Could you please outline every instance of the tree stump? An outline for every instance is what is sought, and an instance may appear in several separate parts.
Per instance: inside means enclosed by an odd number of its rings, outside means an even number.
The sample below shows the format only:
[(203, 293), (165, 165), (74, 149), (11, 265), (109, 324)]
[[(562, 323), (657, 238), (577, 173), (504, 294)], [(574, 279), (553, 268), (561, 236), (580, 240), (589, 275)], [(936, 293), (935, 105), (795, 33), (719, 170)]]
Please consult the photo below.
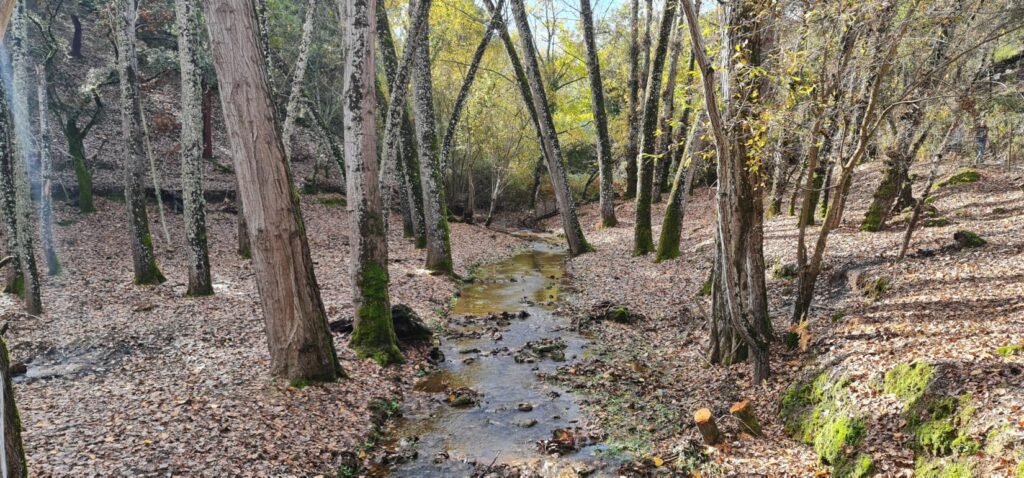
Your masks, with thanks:
[(722, 436), (714, 420), (713, 415), (709, 409), (705, 408), (701, 408), (694, 413), (694, 421), (706, 444), (710, 446), (714, 446), (722, 441)]
[(730, 407), (730, 413), (741, 422), (743, 431), (755, 436), (759, 436), (762, 434), (761, 427), (756, 417), (755, 411), (751, 403), (746, 399), (736, 403)]

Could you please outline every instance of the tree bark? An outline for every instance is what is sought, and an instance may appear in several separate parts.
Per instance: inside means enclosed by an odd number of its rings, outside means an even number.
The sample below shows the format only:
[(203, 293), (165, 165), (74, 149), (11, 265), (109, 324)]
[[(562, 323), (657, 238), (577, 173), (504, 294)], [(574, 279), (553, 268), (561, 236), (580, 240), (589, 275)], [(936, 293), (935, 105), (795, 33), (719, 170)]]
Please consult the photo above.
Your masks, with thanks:
[(628, 136), (624, 159), (626, 174), (626, 188), (624, 196), (627, 199), (632, 199), (636, 196), (637, 174), (637, 165), (636, 160), (638, 153), (639, 120), (638, 120), (640, 104), (640, 77), (647, 73), (640, 70), (639, 18), (639, 0), (631, 0), (630, 7), (630, 38), (629, 57), (630, 73), (627, 86), (628, 94), (627, 118), (628, 126)]
[(0, 381), (2, 381), (2, 391), (0, 395), (0, 429), (0, 437), (3, 441), (2, 446), (2, 469), (4, 478), (25, 478), (29, 477), (27, 460), (25, 454), (23, 440), (21, 435), (23, 426), (16, 404), (12, 377), (10, 372), (11, 362), (8, 348), (6, 342), (0, 337)]
[(214, 93), (212, 88), (204, 78), (202, 84), (203, 93), (202, 106), (202, 137), (203, 142), (202, 159), (214, 159), (213, 144), (213, 109)]
[(219, 90), (240, 191), (241, 204), (245, 205), (248, 233), (253, 239), (253, 268), (262, 306), (270, 350), (272, 375), (289, 379), (330, 381), (345, 375), (338, 362), (316, 280), (299, 205), (299, 200), (284, 153), (270, 94), (266, 71), (257, 38), (258, 25), (251, 0), (203, 0), (214, 63), (220, 83)]
[(614, 227), (618, 222), (615, 214), (614, 205), (613, 174), (613, 162), (604, 95), (604, 89), (596, 44), (594, 36), (593, 17), (589, 0), (580, 0), (581, 11), (580, 13), (586, 47), (588, 77), (590, 81), (591, 100), (597, 137), (598, 168), (600, 179), (600, 208), (603, 227)]
[(347, 155), (348, 204), (353, 218), (350, 235), (351, 255), (350, 271), (353, 287), (353, 306), (356, 311), (351, 342), (351, 346), (361, 358), (372, 358), (382, 365), (403, 362), (392, 323), (389, 289), (387, 235), (384, 223), (386, 216), (382, 206), (378, 176), (376, 115), (377, 105), (374, 82), (376, 68), (374, 40), (376, 25), (376, 0), (344, 0), (343, 13), (346, 50), (344, 72), (343, 100), (346, 107), (344, 111), (344, 142)]
[(551, 114), (538, 63), (534, 43), (523, 0), (512, 0), (512, 10), (520, 36), (520, 40), (527, 76), (544, 139), (543, 144), (546, 154), (548, 169), (562, 221), (564, 231), (569, 247), (570, 254), (574, 256), (584, 253), (590, 250), (582, 231), (575, 210), (575, 202), (570, 189), (559, 142)]
[(915, 206), (906, 228), (897, 257), (897, 261), (901, 261), (904, 258), (908, 248), (915, 228), (919, 220), (925, 205), (929, 199), (937, 174), (939, 165), (946, 151), (950, 139), (953, 133), (959, 126), (959, 117), (956, 117), (951, 123), (943, 140), (934, 154), (930, 170), (929, 178), (920, 198), (915, 201)]
[(686, 150), (683, 156), (685, 163), (681, 161), (675, 175), (665, 212), (656, 255), (656, 261), (672, 259), (680, 255), (681, 228), (688, 198), (690, 194), (694, 173), (699, 165), (698, 156), (701, 150), (698, 146), (699, 138), (704, 134), (702, 121), (697, 121), (692, 129), (685, 146)]
[(8, 105), (6, 86), (0, 84), (0, 197), (2, 203), (8, 254), (12, 257), (11, 270), (7, 277), (7, 284), (5, 292), (16, 293), (24, 299), (26, 312), (37, 316), (41, 311), (39, 281), (32, 244), (31, 203), (28, 186), (23, 164), (19, 159), (14, 121)]
[(667, 1), (662, 17), (657, 42), (647, 82), (643, 115), (641, 143), (640, 153), (636, 160), (638, 164), (635, 229), (633, 254), (638, 256), (647, 254), (654, 251), (654, 246), (651, 219), (651, 208), (654, 179), (654, 158), (656, 151), (659, 99), (658, 94), (660, 90), (664, 64), (675, 16), (677, 1)]
[[(678, 70), (678, 62), (681, 49), (682, 25), (682, 20), (680, 16), (673, 22), (674, 26), (670, 35), (669, 50), (669, 64), (665, 83), (661, 91), (661, 109), (659, 121), (654, 160), (655, 164), (654, 186), (652, 192), (652, 202), (661, 202), (661, 194), (666, 187), (672, 156), (669, 151), (672, 137), (670, 121), (674, 113), (675, 90)], [(695, 7), (699, 10), (700, 6), (698, 3)]]
[(48, 87), (44, 65), (38, 65), (36, 70), (38, 79), (37, 96), (39, 111), (39, 146), (41, 187), (40, 208), (40, 235), (47, 267), (48, 275), (53, 276), (59, 275), (61, 271), (61, 266), (57, 255), (53, 232), (52, 185), (52, 161), (51, 146), (52, 140), (49, 125), (49, 110)]
[(138, 71), (135, 49), (135, 32), (136, 6), (133, 0), (118, 0), (116, 17), (118, 24), (116, 29), (120, 78), (122, 133), (124, 140), (124, 196), (128, 207), (129, 239), (133, 259), (134, 279), (136, 284), (159, 284), (166, 280), (157, 265), (146, 207), (143, 179), (147, 165), (142, 126), (142, 106), (139, 92)]
[(73, 34), (70, 49), (70, 56), (73, 58), (80, 59), (83, 57), (82, 52), (82, 27), (80, 19), (78, 15), (74, 14), (70, 15), (73, 27)]
[(292, 158), (292, 140), (296, 118), (301, 110), (301, 102), (309, 56), (309, 52), (312, 42), (313, 25), (318, 0), (308, 0), (306, 14), (303, 22), (302, 31), (298, 52), (293, 72), (293, 77), (288, 100), (285, 110), (285, 118), (282, 129), (282, 136), (286, 159), (290, 162)]
[(178, 37), (179, 65), (181, 76), (181, 137), (180, 141), (182, 176), (182, 193), (188, 257), (188, 285), (186, 296), (204, 296), (213, 294), (208, 247), (202, 179), (202, 96), (198, 55), (198, 36), (199, 24), (198, 9), (195, 0), (175, 0)]
[[(411, 67), (414, 85), (414, 111), (418, 140), (421, 183), (424, 197), (424, 210), (427, 244), (426, 269), (449, 274), (453, 273), (451, 250), (443, 177), (440, 171), (436, 151), (436, 129), (433, 104), (433, 91), (430, 66), (429, 35), (429, 20), (427, 20), (415, 40), (413, 56)], [(418, 0), (415, 5), (429, 4), (432, 0)], [(424, 16), (429, 19), (429, 6), (425, 6)]]

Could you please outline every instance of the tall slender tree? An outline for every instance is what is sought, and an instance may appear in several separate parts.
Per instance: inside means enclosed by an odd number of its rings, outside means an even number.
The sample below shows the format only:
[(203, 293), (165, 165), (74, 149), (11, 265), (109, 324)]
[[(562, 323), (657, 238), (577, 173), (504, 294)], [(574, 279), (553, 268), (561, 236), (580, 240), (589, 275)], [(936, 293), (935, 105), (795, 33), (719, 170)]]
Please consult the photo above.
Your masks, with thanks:
[(690, 194), (694, 174), (699, 165), (698, 157), (700, 153), (698, 142), (703, 133), (703, 122), (698, 121), (691, 129), (689, 138), (685, 142), (685, 151), (676, 172), (665, 211), (655, 259), (659, 261), (675, 258), (680, 255), (681, 228), (688, 198)]
[(656, 45), (646, 86), (645, 103), (643, 114), (641, 145), (640, 152), (636, 160), (638, 164), (635, 229), (634, 234), (634, 255), (643, 255), (654, 251), (654, 247), (651, 220), (651, 205), (653, 198), (654, 172), (654, 158), (656, 151), (659, 106), (658, 103), (664, 65), (673, 24), (678, 0), (668, 0), (661, 21)]
[(116, 29), (120, 85), (122, 132), (124, 143), (124, 195), (128, 210), (129, 238), (133, 262), (135, 284), (158, 284), (164, 282), (165, 278), (157, 266), (146, 207), (144, 184), (143, 180), (147, 165), (142, 126), (142, 108), (139, 90), (138, 68), (135, 50), (135, 25), (137, 13), (136, 0), (118, 0), (115, 16), (117, 23)]
[[(417, 134), (421, 184), (424, 197), (424, 210), (427, 244), (426, 268), (433, 271), (452, 274), (453, 270), (451, 255), (450, 233), (448, 224), (443, 177), (440, 171), (436, 151), (436, 129), (433, 102), (433, 88), (430, 68), (429, 19), (416, 38), (410, 38), (408, 48), (414, 48), (411, 67), (414, 86), (414, 111)], [(419, 5), (432, 0), (417, 0), (415, 5)]]
[(308, 0), (306, 12), (302, 27), (302, 33), (294, 68), (290, 91), (285, 110), (285, 118), (282, 128), (282, 136), (287, 160), (292, 161), (292, 139), (294, 132), (296, 118), (300, 112), (310, 49), (312, 43), (313, 25), (316, 13), (318, 0)]
[(213, 294), (208, 247), (202, 179), (202, 97), (200, 71), (198, 61), (198, 41), (199, 20), (196, 0), (176, 0), (179, 64), (181, 76), (181, 137), (180, 142), (182, 173), (182, 191), (189, 261), (187, 296), (204, 296)]
[(376, 25), (376, 0), (344, 0), (343, 11), (346, 53), (345, 58), (343, 95), (344, 109), (344, 137), (348, 174), (348, 204), (353, 216), (350, 238), (351, 250), (350, 269), (353, 287), (353, 303), (356, 313), (351, 343), (358, 356), (372, 358), (382, 365), (404, 361), (398, 346), (392, 322), (389, 294), (388, 253), (378, 176), (376, 114), (377, 106), (374, 84), (376, 69), (374, 41)]
[(533, 38), (523, 0), (511, 0), (512, 10), (519, 34), (526, 74), (543, 136), (542, 145), (546, 152), (547, 164), (570, 253), (575, 256), (590, 250), (576, 215), (575, 202), (569, 184), (560, 146), (543, 83)]
[(608, 131), (608, 120), (605, 106), (604, 89), (594, 34), (593, 16), (589, 0), (580, 0), (580, 21), (582, 25), (587, 53), (586, 61), (591, 93), (591, 100), (597, 137), (598, 168), (600, 179), (600, 207), (603, 227), (614, 227), (617, 223), (614, 206), (613, 173), (611, 142)]
[(205, 17), (213, 54), (213, 61), (220, 83), (219, 92), (246, 219), (248, 233), (253, 239), (253, 266), (266, 326), (273, 375), (289, 379), (329, 381), (345, 375), (338, 362), (315, 275), (298, 199), (284, 152), (271, 99), (266, 70), (257, 35), (258, 27), (252, 0), (204, 0)]
[(639, 123), (638, 119), (642, 102), (640, 88), (640, 79), (646, 72), (642, 71), (640, 63), (639, 22), (639, 0), (630, 0), (630, 40), (628, 58), (630, 68), (627, 88), (628, 96), (628, 108), (627, 113), (628, 135), (624, 158), (626, 177), (625, 199), (632, 199), (636, 196), (637, 173), (637, 166), (636, 159), (639, 149)]
[(40, 236), (49, 276), (60, 275), (61, 267), (56, 251), (53, 228), (52, 186), (53, 180), (52, 176), (51, 133), (49, 128), (48, 87), (44, 65), (37, 65), (37, 96), (39, 112), (39, 142), (38, 140), (41, 185), (40, 198)]

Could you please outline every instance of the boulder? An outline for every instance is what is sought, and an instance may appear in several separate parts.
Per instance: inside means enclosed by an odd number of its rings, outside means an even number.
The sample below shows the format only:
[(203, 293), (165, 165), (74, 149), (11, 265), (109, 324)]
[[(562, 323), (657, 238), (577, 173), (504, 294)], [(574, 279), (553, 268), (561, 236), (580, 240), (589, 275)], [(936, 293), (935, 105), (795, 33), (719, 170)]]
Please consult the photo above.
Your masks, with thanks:
[(396, 335), (399, 341), (406, 342), (426, 341), (433, 337), (433, 331), (429, 328), (412, 308), (404, 304), (396, 304), (392, 306), (392, 319)]

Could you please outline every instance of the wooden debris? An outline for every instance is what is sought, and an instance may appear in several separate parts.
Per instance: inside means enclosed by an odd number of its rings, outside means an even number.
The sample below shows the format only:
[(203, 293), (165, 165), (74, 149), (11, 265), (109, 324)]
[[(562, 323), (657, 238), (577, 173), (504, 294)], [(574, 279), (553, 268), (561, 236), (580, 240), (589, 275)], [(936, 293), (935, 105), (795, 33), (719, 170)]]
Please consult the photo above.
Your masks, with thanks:
[(712, 412), (706, 408), (701, 408), (694, 413), (694, 421), (704, 440), (707, 445), (712, 446), (719, 444), (722, 440), (722, 435), (715, 422)]

